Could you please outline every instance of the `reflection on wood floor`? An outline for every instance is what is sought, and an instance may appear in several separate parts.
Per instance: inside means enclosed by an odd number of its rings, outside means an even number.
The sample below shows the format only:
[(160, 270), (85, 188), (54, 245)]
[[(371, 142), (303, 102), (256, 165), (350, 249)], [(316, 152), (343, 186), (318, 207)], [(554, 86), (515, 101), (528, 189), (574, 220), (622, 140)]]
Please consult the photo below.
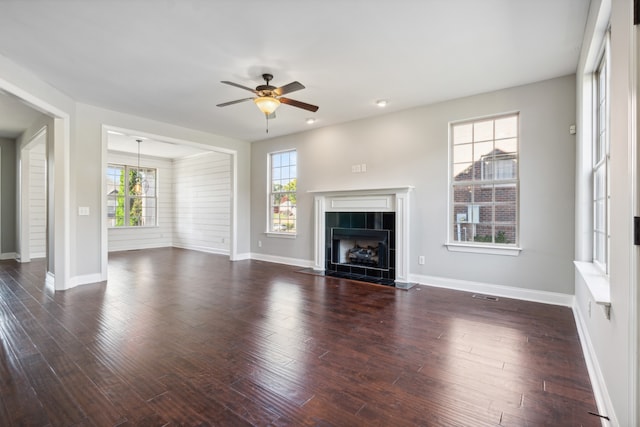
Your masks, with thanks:
[(397, 426), (429, 425), (454, 426), (600, 426), (600, 420), (587, 411), (597, 412), (571, 309), (506, 299), (495, 301), (472, 298), (469, 293), (419, 286), (408, 291), (298, 272), (298, 268), (256, 261), (229, 262), (226, 257), (178, 249), (165, 248), (109, 254), (109, 282), (82, 286), (55, 294), (44, 287), (44, 261), (21, 264), (11, 261), (0, 261), (0, 426), (232, 425)]

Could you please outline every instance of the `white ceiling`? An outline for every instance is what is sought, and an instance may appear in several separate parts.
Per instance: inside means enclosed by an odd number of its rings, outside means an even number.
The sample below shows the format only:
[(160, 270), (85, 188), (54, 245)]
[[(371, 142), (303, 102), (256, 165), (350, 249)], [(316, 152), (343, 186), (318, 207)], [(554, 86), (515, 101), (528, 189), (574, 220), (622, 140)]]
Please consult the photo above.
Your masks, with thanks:
[[(590, 0), (283, 0), (199, 0), (140, 0), (118, 1), (96, 0), (3, 0), (0, 15), (0, 53), (78, 101), (243, 140), (254, 141), (427, 104), (575, 73)], [(264, 117), (251, 101), (222, 108), (215, 104), (251, 96), (251, 92), (219, 83), (226, 79), (252, 88), (261, 83), (261, 73), (273, 73), (275, 87), (297, 80), (307, 88), (286, 96), (321, 107), (315, 114), (286, 105), (281, 106), (266, 135)], [(375, 100), (383, 98), (390, 102), (384, 110), (374, 105)], [(313, 116), (318, 122), (309, 126), (304, 121)]]
[[(177, 159), (199, 154), (209, 151), (193, 146), (182, 143), (176, 143), (151, 139), (142, 136), (125, 134), (118, 132), (108, 131), (107, 136), (108, 146), (108, 150), (112, 151), (135, 154), (137, 155), (138, 149), (141, 156), (146, 157), (150, 156), (155, 157), (171, 159)], [(141, 141), (139, 146), (137, 140)]]

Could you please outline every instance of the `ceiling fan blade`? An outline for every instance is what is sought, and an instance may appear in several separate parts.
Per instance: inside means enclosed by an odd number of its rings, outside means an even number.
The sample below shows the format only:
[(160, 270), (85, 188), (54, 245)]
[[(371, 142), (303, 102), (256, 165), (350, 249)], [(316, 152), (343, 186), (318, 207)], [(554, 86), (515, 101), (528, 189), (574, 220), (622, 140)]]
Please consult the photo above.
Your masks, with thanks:
[(241, 99), (227, 102), (219, 104), (217, 104), (218, 107), (222, 107), (239, 103), (254, 99), (255, 98), (243, 98), (245, 99)]
[(253, 89), (236, 83), (228, 81), (221, 81), (221, 83), (227, 84), (233, 86), (249, 91), (255, 93), (257, 92)]
[(282, 103), (290, 105), (296, 107), (304, 109), (310, 111), (315, 112), (317, 111), (319, 107), (314, 105), (309, 104), (299, 101), (288, 98), (280, 97), (279, 99)]
[(289, 93), (299, 90), (303, 89), (306, 87), (300, 83), (296, 81), (295, 81), (288, 84), (278, 88), (273, 91), (273, 92), (276, 96), (280, 96)]

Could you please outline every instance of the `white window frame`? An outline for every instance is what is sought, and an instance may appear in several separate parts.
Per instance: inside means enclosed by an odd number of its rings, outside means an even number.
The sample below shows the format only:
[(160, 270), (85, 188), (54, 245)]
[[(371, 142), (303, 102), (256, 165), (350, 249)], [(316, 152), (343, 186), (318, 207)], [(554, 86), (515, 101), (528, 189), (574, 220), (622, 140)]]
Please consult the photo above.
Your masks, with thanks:
[[(294, 148), (268, 153), (268, 160), (267, 198), (267, 217), (266, 232), (268, 235), (280, 237), (295, 237), (297, 234), (297, 181), (298, 175), (297, 171), (298, 165), (298, 161), (297, 150)], [(275, 166), (274, 160), (275, 156), (281, 156), (287, 153), (295, 153), (295, 163), (288, 162), (287, 167), (295, 166), (295, 172), (292, 177), (290, 174), (287, 179), (296, 179), (296, 191), (274, 191), (274, 180), (279, 179), (274, 177), (274, 169), (283, 165)], [(292, 194), (296, 201), (290, 209), (295, 209), (294, 220), (283, 223), (280, 218), (274, 218), (274, 201), (276, 197), (286, 196), (290, 200)], [(291, 222), (295, 223), (293, 228), (288, 228), (285, 224), (291, 224)], [(280, 225), (285, 225), (286, 228), (279, 228)]]
[[(107, 174), (110, 168), (123, 168), (124, 178), (128, 179), (131, 170), (144, 172), (146, 174), (152, 173), (155, 181), (153, 188), (153, 193), (149, 194), (140, 195), (130, 194), (128, 182), (124, 186), (124, 214), (123, 225), (109, 224), (108, 228), (114, 229), (131, 228), (145, 228), (158, 226), (158, 172), (156, 168), (146, 167), (141, 167), (116, 163), (107, 163)], [(153, 208), (143, 205), (145, 209), (153, 209), (153, 223), (149, 224), (144, 221), (138, 225), (130, 225), (130, 210), (131, 200), (136, 198), (149, 199), (154, 199)], [(118, 195), (113, 195), (107, 194), (107, 220), (109, 220), (109, 207), (111, 199), (117, 202)]]
[[(604, 274), (608, 276), (609, 270), (610, 242), (610, 154), (609, 150), (610, 144), (609, 128), (610, 124), (610, 103), (609, 99), (610, 89), (609, 66), (610, 62), (609, 55), (609, 36), (607, 32), (601, 56), (593, 76), (593, 122), (591, 183), (592, 187), (592, 220), (593, 246), (592, 250), (593, 262)], [(599, 178), (603, 181), (598, 185)]]
[[(519, 164), (520, 140), (520, 115), (518, 111), (450, 123), (449, 133), (449, 210), (447, 224), (447, 247), (450, 251), (463, 252), (471, 252), (517, 256), (521, 250), (519, 246), (520, 233), (519, 229), (520, 225)], [(495, 127), (495, 121), (515, 116), (517, 123), (517, 132), (516, 136), (517, 146), (515, 155), (510, 155), (504, 159), (497, 157), (494, 161), (509, 160), (516, 162), (515, 176), (510, 179), (495, 179), (485, 179), (483, 159), (479, 160), (481, 180), (473, 179), (473, 172), (470, 180), (456, 181), (454, 174), (454, 129), (459, 126), (491, 121)], [(496, 224), (495, 211), (491, 222), (492, 226), (492, 242), (478, 242), (473, 240), (463, 241), (456, 239), (455, 227), (459, 221), (454, 216), (455, 206), (460, 204), (456, 202), (454, 197), (456, 188), (473, 185), (486, 185), (497, 188), (507, 185), (515, 185), (515, 238), (513, 242), (507, 243), (495, 243), (496, 233)], [(478, 218), (467, 218), (466, 222), (476, 223)], [(496, 207), (495, 193), (494, 191), (491, 205)], [(477, 204), (473, 201), (468, 205), (475, 209)], [(494, 131), (493, 144), (501, 139), (496, 139)], [(467, 212), (467, 216), (475, 216)], [(475, 161), (470, 166), (474, 167)], [(465, 221), (464, 217), (459, 220)]]

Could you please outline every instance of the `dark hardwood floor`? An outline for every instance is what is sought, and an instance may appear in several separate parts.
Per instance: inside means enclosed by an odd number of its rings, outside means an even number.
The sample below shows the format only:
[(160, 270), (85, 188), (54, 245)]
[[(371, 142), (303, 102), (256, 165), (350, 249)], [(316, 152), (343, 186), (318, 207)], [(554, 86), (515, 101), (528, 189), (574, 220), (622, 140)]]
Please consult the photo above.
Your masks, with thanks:
[(0, 426), (161, 426), (165, 425), (352, 426), (600, 426), (600, 420), (587, 412), (597, 410), (570, 308), (504, 299), (493, 301), (472, 298), (469, 293), (419, 286), (408, 291), (302, 273), (297, 268), (255, 261), (229, 262), (225, 257), (178, 249), (154, 249), (110, 254), (108, 283), (94, 284), (54, 293), (44, 287), (44, 261), (20, 265), (12, 261), (0, 261)]

